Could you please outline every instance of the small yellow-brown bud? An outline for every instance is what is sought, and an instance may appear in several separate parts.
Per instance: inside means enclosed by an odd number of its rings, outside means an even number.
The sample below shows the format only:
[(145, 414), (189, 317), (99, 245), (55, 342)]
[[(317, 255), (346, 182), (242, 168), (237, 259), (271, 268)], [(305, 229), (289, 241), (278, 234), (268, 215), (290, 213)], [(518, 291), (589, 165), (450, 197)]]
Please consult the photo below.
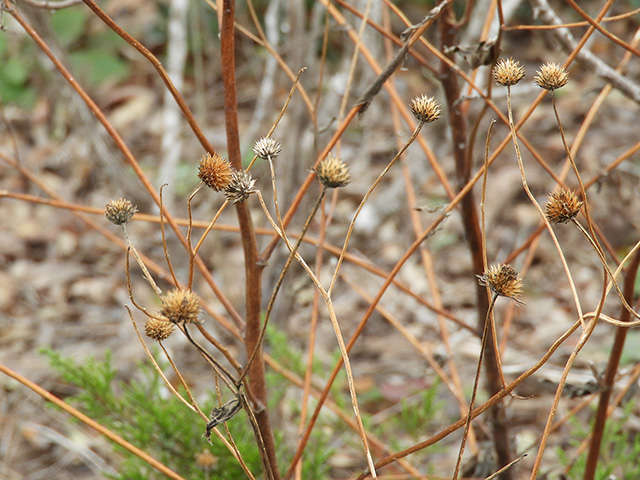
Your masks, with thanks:
[(231, 181), (225, 192), (226, 197), (234, 203), (242, 202), (248, 198), (254, 191), (255, 179), (252, 179), (250, 173), (242, 170), (233, 173)]
[(198, 176), (203, 183), (215, 191), (222, 191), (226, 189), (231, 182), (232, 175), (233, 171), (229, 161), (223, 158), (219, 155), (215, 153), (213, 155), (206, 153), (200, 161), (198, 169), (199, 171)]
[(579, 212), (583, 204), (583, 203), (574, 192), (566, 188), (562, 187), (549, 194), (545, 206), (545, 215), (551, 224), (566, 223), (575, 218)]
[(547, 63), (542, 65), (534, 78), (535, 83), (542, 88), (552, 91), (560, 88), (566, 85), (569, 79), (569, 75), (563, 67), (555, 63)]
[(335, 157), (331, 154), (328, 154), (326, 158), (319, 163), (315, 170), (315, 172), (320, 182), (327, 188), (337, 188), (345, 186), (351, 182), (351, 177), (347, 165), (339, 158)]
[(118, 200), (113, 200), (106, 204), (105, 209), (105, 218), (112, 223), (118, 225), (123, 225), (129, 222), (137, 211), (137, 208), (130, 201), (120, 197)]
[(410, 106), (412, 114), (421, 122), (426, 123), (430, 123), (438, 119), (441, 115), (442, 111), (437, 100), (433, 97), (428, 97), (425, 95), (421, 95), (414, 98), (411, 102)]
[(219, 460), (218, 457), (214, 456), (210, 451), (206, 450), (201, 451), (196, 453), (194, 457), (195, 457), (195, 464), (201, 469), (208, 472), (214, 468), (217, 464)]
[(272, 138), (263, 137), (256, 142), (253, 148), (253, 151), (256, 156), (264, 160), (270, 159), (275, 160), (277, 156), (282, 152), (280, 143)]
[(489, 267), (482, 275), (478, 275), (479, 284), (483, 286), (487, 286), (497, 295), (510, 298), (517, 303), (521, 303), (517, 299), (523, 292), (522, 281), (516, 269), (508, 264), (500, 264)]
[(154, 318), (149, 318), (146, 322), (144, 327), (146, 335), (154, 340), (159, 342), (167, 339), (172, 333), (174, 328), (174, 324), (166, 320), (162, 320)]
[(492, 70), (492, 76), (497, 83), (503, 86), (512, 86), (518, 83), (525, 75), (525, 70), (521, 63), (516, 60), (510, 59), (502, 59), (496, 63)]
[(198, 298), (192, 290), (182, 289), (173, 289), (160, 297), (162, 307), (159, 313), (170, 322), (175, 324), (192, 323), (198, 323), (198, 315), (200, 310)]

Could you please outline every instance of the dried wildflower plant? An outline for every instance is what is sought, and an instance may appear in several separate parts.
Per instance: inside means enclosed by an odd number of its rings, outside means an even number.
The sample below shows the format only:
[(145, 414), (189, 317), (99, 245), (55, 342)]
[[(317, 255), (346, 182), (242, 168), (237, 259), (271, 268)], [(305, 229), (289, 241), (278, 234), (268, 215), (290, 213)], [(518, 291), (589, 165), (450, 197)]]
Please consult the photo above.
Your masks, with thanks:
[(228, 187), (232, 180), (233, 170), (229, 161), (216, 153), (212, 154), (206, 153), (199, 162), (198, 171), (198, 176), (204, 184), (215, 191), (224, 191)]
[(425, 95), (421, 95), (416, 97), (411, 101), (410, 106), (412, 114), (421, 122), (426, 123), (430, 123), (440, 118), (442, 111), (438, 102), (434, 97), (428, 97)]
[(231, 182), (225, 191), (226, 197), (235, 204), (236, 203), (245, 201), (249, 196), (255, 192), (255, 179), (252, 179), (251, 174), (243, 170), (233, 172)]
[(502, 59), (496, 63), (492, 70), (492, 75), (495, 81), (500, 85), (509, 87), (515, 85), (525, 76), (525, 72), (524, 68), (520, 62), (511, 58), (506, 59)]
[(330, 153), (324, 160), (322, 160), (314, 170), (320, 182), (327, 188), (339, 188), (348, 185), (351, 181), (351, 176), (347, 165), (339, 158), (334, 156)]
[(130, 201), (122, 198), (108, 202), (105, 207), (105, 218), (112, 223), (118, 225), (125, 225), (131, 220), (137, 211), (137, 207), (133, 205)]
[(541, 66), (540, 69), (534, 77), (535, 83), (542, 88), (551, 91), (558, 89), (568, 84), (569, 76), (565, 69), (559, 64), (548, 62)]
[(495, 295), (510, 298), (518, 304), (522, 303), (518, 298), (522, 293), (523, 289), (522, 285), (522, 281), (516, 269), (508, 264), (497, 264), (486, 269), (483, 275), (476, 275), (481, 286), (489, 287)]
[(253, 148), (253, 151), (256, 156), (264, 160), (270, 159), (275, 160), (282, 150), (280, 143), (272, 138), (268, 137), (263, 137), (256, 142)]
[(174, 324), (168, 321), (150, 317), (147, 320), (144, 327), (146, 335), (150, 338), (154, 340), (159, 342), (165, 340), (170, 337), (172, 333), (174, 328)]
[(181, 325), (187, 323), (198, 323), (198, 317), (200, 310), (199, 300), (193, 291), (180, 288), (175, 288), (161, 296), (161, 306), (160, 314), (173, 324)]
[(577, 195), (568, 188), (563, 187), (550, 193), (547, 198), (544, 211), (546, 217), (550, 223), (554, 224), (563, 223), (567, 223), (575, 218), (578, 214), (584, 202), (580, 201)]

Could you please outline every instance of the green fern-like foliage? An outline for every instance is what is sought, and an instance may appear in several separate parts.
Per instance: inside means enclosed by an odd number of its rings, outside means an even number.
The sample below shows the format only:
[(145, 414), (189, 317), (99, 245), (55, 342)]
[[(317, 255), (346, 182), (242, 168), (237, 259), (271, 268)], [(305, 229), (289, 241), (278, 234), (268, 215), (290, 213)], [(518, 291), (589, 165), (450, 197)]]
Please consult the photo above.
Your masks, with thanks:
[[(168, 391), (155, 371), (147, 364), (142, 363), (136, 366), (134, 379), (125, 381), (119, 380), (108, 353), (103, 362), (91, 358), (80, 364), (51, 350), (44, 350), (52, 366), (61, 376), (63, 380), (78, 387), (78, 392), (65, 400), (186, 478), (191, 479), (205, 479), (210, 478), (234, 480), (247, 477), (238, 463), (218, 438), (212, 436), (213, 445), (209, 445), (203, 437), (205, 426), (203, 421)], [(246, 464), (255, 475), (259, 475), (262, 469), (253, 434), (244, 413), (240, 412), (226, 423)], [(162, 479), (167, 478), (135, 456), (114, 444), (114, 450), (121, 455), (122, 461), (117, 467), (118, 474), (109, 478), (125, 480)], [(207, 473), (198, 466), (195, 460), (196, 454), (207, 450), (217, 459), (217, 463)], [(207, 404), (201, 406), (205, 412), (210, 411), (215, 402), (212, 397)]]

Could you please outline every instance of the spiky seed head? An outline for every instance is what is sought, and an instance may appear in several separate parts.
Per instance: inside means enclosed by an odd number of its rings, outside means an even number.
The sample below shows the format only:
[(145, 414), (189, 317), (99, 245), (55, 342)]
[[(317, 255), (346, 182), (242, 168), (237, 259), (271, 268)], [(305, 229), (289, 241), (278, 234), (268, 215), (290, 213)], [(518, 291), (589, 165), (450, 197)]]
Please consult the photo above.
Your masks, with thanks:
[(233, 172), (231, 182), (225, 192), (226, 197), (233, 202), (233, 204), (246, 200), (251, 194), (255, 192), (255, 179), (252, 179), (251, 174), (243, 170)]
[(162, 320), (154, 318), (149, 318), (146, 322), (144, 327), (146, 335), (154, 340), (159, 342), (167, 339), (172, 333), (175, 325), (167, 320)]
[(176, 288), (162, 295), (160, 299), (162, 307), (159, 313), (170, 322), (175, 324), (194, 323), (198, 323), (198, 315), (200, 310), (198, 298), (191, 290)]
[(129, 222), (137, 211), (137, 207), (133, 205), (130, 201), (120, 197), (118, 200), (112, 200), (105, 205), (105, 218), (112, 223), (118, 225), (123, 225)]
[(195, 463), (199, 468), (205, 471), (209, 471), (213, 469), (217, 465), (219, 458), (215, 456), (209, 451), (205, 449), (199, 452), (194, 455)]
[(430, 123), (438, 119), (441, 115), (442, 111), (438, 102), (434, 97), (428, 97), (425, 95), (421, 95), (416, 97), (411, 101), (410, 106), (412, 114), (421, 122), (426, 123)]
[(347, 186), (351, 181), (351, 177), (347, 166), (340, 158), (334, 157), (330, 152), (326, 158), (319, 163), (315, 170), (315, 172), (320, 182), (327, 188), (337, 188)]
[(545, 205), (545, 215), (551, 224), (566, 223), (575, 218), (579, 212), (584, 202), (580, 201), (577, 195), (572, 191), (564, 187), (562, 187), (550, 193), (547, 198), (547, 202)]
[(256, 156), (264, 160), (270, 159), (275, 160), (282, 150), (280, 143), (272, 138), (263, 137), (256, 142), (253, 148), (253, 151)]
[(569, 76), (566, 70), (559, 64), (548, 62), (540, 67), (540, 69), (534, 77), (535, 83), (542, 88), (552, 91), (560, 88), (568, 84)]
[(524, 68), (520, 62), (511, 58), (507, 59), (502, 59), (496, 63), (492, 70), (492, 76), (497, 83), (503, 86), (512, 86), (516, 84), (525, 76), (525, 72)]
[(231, 182), (233, 170), (228, 160), (215, 153), (214, 154), (206, 153), (199, 162), (198, 171), (198, 176), (203, 183), (215, 191), (224, 191)]
[(523, 290), (522, 281), (516, 269), (508, 264), (499, 264), (487, 268), (483, 275), (478, 275), (479, 284), (483, 286), (487, 286), (497, 295), (510, 298), (516, 302), (520, 303), (517, 298), (521, 295)]

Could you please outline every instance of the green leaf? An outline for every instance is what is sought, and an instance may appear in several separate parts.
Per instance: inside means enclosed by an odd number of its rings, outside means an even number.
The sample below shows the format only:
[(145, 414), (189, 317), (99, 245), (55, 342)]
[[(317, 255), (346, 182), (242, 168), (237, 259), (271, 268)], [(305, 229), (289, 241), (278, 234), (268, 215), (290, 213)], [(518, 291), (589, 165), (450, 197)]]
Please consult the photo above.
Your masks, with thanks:
[(82, 9), (69, 8), (56, 11), (52, 16), (52, 26), (59, 40), (63, 46), (68, 47), (79, 39), (84, 32), (87, 18), (85, 11)]
[(128, 68), (126, 63), (113, 55), (106, 54), (103, 50), (89, 50), (88, 51), (74, 52), (69, 55), (73, 66), (78, 76), (85, 79), (93, 85), (99, 85), (109, 80), (120, 80), (125, 79), (128, 75)]

